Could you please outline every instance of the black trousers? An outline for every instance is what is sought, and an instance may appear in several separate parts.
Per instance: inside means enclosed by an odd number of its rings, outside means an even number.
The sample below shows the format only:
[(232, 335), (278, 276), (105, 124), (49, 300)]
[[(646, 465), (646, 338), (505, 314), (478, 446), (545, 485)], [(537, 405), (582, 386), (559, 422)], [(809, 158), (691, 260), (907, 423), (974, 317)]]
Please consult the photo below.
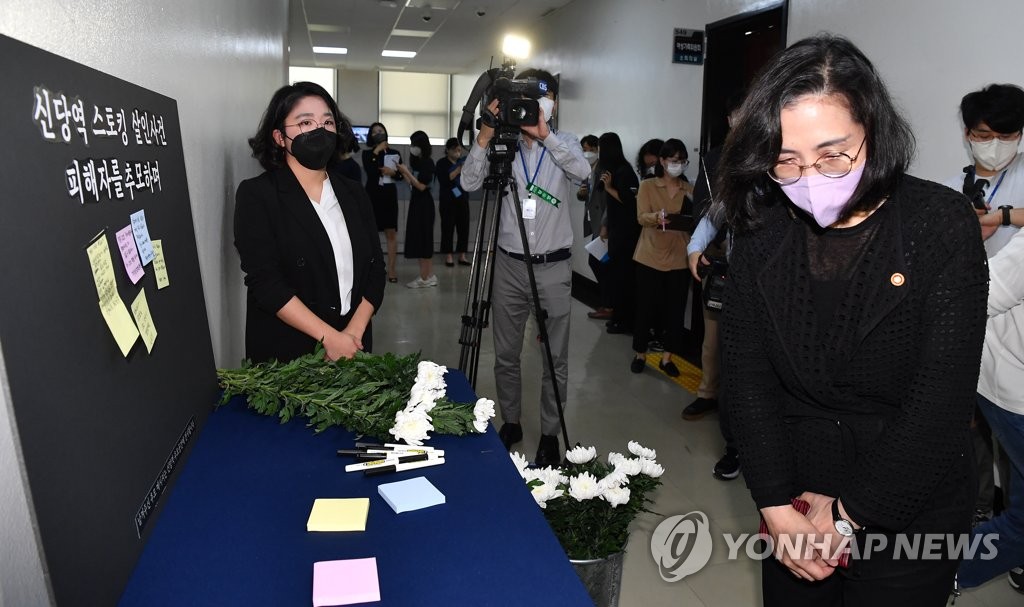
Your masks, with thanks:
[(599, 261), (592, 255), (588, 255), (588, 264), (595, 276), (599, 287), (600, 297), (599, 307), (610, 308), (614, 308), (613, 294), (611, 289), (610, 268), (610, 262), (603, 262)]
[[(439, 211), (441, 222), (441, 229), (440, 252), (445, 254), (454, 253), (465, 253), (468, 249), (468, 241), (470, 217), (468, 196), (464, 195), (458, 198), (441, 197)], [(453, 231), (457, 236), (457, 240), (453, 249)]]
[(663, 343), (666, 352), (678, 353), (682, 351), (682, 346), (687, 294), (691, 277), (688, 269), (662, 271), (637, 263), (635, 268), (636, 284), (636, 308), (633, 338), (633, 348), (635, 352), (647, 352), (651, 328), (659, 327), (664, 330)]
[[(871, 555), (869, 559), (860, 561), (853, 560), (848, 570), (838, 569), (825, 580), (811, 582), (798, 578), (773, 556), (769, 556), (762, 561), (762, 586), (764, 607), (942, 607), (947, 604), (959, 563), (959, 559), (925, 560), (904, 558), (894, 559), (891, 550)], [(894, 546), (896, 536), (888, 534), (888, 546)]]

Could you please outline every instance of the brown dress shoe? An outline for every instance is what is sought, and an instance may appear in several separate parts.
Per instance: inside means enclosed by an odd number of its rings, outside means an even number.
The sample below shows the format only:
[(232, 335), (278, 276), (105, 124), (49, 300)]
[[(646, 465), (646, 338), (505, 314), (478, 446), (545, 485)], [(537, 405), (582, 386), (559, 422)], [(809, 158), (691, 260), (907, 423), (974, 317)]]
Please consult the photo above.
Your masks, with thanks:
[(588, 318), (595, 319), (610, 319), (612, 316), (613, 309), (604, 307), (600, 307), (595, 310), (588, 313)]

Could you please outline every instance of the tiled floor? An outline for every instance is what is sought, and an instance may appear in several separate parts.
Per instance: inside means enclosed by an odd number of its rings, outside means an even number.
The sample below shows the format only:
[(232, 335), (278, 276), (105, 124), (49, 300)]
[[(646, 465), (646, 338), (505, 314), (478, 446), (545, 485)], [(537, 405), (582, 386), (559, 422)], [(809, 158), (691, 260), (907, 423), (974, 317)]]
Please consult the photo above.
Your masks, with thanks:
[[(658, 451), (658, 460), (667, 469), (653, 509), (666, 517), (701, 510), (709, 517), (715, 542), (711, 560), (704, 569), (676, 583), (663, 582), (649, 548), (650, 535), (663, 516), (648, 515), (635, 523), (626, 558), (620, 605), (733, 607), (760, 606), (760, 577), (758, 565), (746, 558), (730, 561), (721, 533), (754, 533), (759, 519), (741, 478), (730, 482), (717, 481), (709, 474), (723, 447), (715, 414), (695, 422), (682, 421), (679, 411), (695, 397), (650, 369), (637, 376), (628, 371), (631, 356), (629, 336), (605, 334), (603, 323), (585, 317), (590, 308), (574, 300), (572, 307), (569, 382), (566, 418), (571, 441), (596, 446), (599, 453), (625, 451), (628, 440), (635, 440)], [(391, 351), (402, 354), (421, 352), (424, 358), (457, 368), (460, 351), (458, 338), (469, 273), (468, 267), (445, 268), (442, 257), (436, 256), (435, 267), (440, 287), (414, 290), (402, 286), (416, 276), (415, 262), (399, 259), (397, 284), (389, 284), (384, 303), (374, 322), (374, 343), (376, 352)], [(524, 441), (516, 447), (531, 460), (537, 447), (539, 416), (536, 403), (539, 394), (542, 356), (536, 342), (528, 339), (523, 358), (524, 394)], [(956, 604), (966, 607), (992, 607), (1024, 605), (1024, 596), (1016, 594), (1001, 576), (980, 588), (966, 593)], [(494, 399), (493, 354), (489, 331), (485, 330), (476, 392)]]

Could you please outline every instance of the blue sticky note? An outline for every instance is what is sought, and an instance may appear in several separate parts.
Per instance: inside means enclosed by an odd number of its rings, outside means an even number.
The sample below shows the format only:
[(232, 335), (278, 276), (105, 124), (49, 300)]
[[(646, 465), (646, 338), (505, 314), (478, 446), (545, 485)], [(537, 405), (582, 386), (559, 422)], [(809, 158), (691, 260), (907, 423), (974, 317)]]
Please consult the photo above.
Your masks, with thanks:
[(132, 230), (142, 264), (146, 265), (153, 261), (155, 256), (149, 233), (144, 209), (130, 215)]
[(445, 503), (445, 496), (424, 477), (418, 477), (408, 480), (378, 485), (378, 491), (381, 496), (392, 508), (395, 512), (399, 513), (421, 509)]

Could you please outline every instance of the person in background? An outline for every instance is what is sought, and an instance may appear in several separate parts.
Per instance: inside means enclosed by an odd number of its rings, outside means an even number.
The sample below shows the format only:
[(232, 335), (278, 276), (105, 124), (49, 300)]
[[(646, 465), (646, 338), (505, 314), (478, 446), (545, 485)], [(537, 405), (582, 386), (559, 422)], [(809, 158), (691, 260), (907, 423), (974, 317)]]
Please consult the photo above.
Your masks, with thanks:
[(997, 516), (974, 527), (971, 540), (977, 537), (990, 538), (995, 549), (995, 558), (985, 559), (977, 557), (962, 562), (957, 577), (959, 585), (965, 588), (975, 587), (1006, 571), (1010, 585), (1019, 591), (1024, 591), (1024, 534), (1024, 451), (1024, 233), (1019, 230), (1024, 224), (1024, 208), (1017, 207), (982, 216), (983, 234), (991, 235), (998, 227), (1014, 227), (1018, 230), (989, 261), (990, 286), (988, 300), (988, 317), (977, 392), (978, 405), (1010, 462), (1010, 505)]
[(396, 168), (402, 161), (399, 152), (389, 147), (387, 129), (379, 121), (370, 126), (367, 141), (368, 149), (363, 152), (363, 166), (366, 176), (365, 188), (372, 202), (378, 228), (385, 233), (387, 252), (387, 270), (388, 282), (396, 283), (397, 237), (398, 214), (397, 191), (394, 181), (402, 178)]
[(641, 181), (655, 177), (656, 167), (659, 162), (659, 153), (664, 143), (663, 139), (653, 138), (644, 143), (638, 151), (636, 159), (636, 169)]
[(352, 358), (357, 351), (372, 351), (372, 317), (383, 301), (385, 272), (371, 203), (359, 182), (346, 179), (336, 168), (339, 146), (345, 150), (349, 140), (337, 137), (337, 125), (344, 120), (333, 98), (318, 84), (300, 81), (275, 92), (249, 145), (265, 172), (238, 185), (233, 232), (247, 291), (246, 330), (246, 357), (254, 362), (290, 360), (313, 351), (318, 341), (323, 341), (326, 359)]
[[(439, 188), (439, 212), (441, 220), (441, 239), (440, 243), (441, 253), (446, 254), (445, 265), (452, 268), (455, 264), (453, 254), (458, 255), (458, 264), (465, 266), (471, 265), (466, 256), (468, 244), (470, 216), (468, 195), (461, 187), (460, 175), (462, 170), (464, 149), (455, 137), (447, 139), (445, 146), (445, 156), (436, 162), (436, 175)], [(453, 248), (453, 234), (457, 234), (457, 240)]]
[(347, 132), (347, 141), (349, 142), (341, 152), (340, 159), (338, 163), (338, 171), (344, 176), (355, 181), (361, 181), (362, 177), (362, 170), (357, 162), (352, 155), (360, 150), (359, 144), (356, 139), (351, 127), (346, 121), (344, 124), (339, 123), (339, 128), (344, 128)]
[(416, 131), (410, 135), (410, 160), (411, 170), (403, 164), (398, 164), (398, 170), (405, 180), (410, 184), (411, 190), (404, 245), (404, 256), (408, 259), (417, 259), (419, 263), (419, 276), (407, 284), (407, 288), (424, 288), (438, 286), (438, 278), (434, 275), (432, 266), (435, 208), (430, 188), (435, 172), (435, 166), (431, 159), (432, 147), (425, 132)]
[(645, 369), (650, 330), (656, 323), (664, 329), (664, 345), (659, 368), (670, 377), (678, 377), (680, 373), (670, 356), (682, 351), (685, 312), (689, 282), (686, 253), (689, 233), (678, 229), (666, 229), (668, 217), (681, 215), (687, 212), (687, 196), (692, 193), (693, 187), (681, 177), (688, 163), (688, 156), (684, 143), (678, 139), (668, 139), (661, 148), (654, 178), (640, 182), (636, 202), (636, 219), (642, 229), (634, 254), (636, 282), (636, 320), (634, 326), (633, 343), (634, 357), (629, 368), (634, 373), (640, 373)]
[[(1024, 208), (1024, 155), (1018, 152), (1024, 125), (1024, 90), (1017, 86), (1008, 84), (992, 84), (980, 90), (969, 93), (962, 98), (960, 108), (965, 142), (970, 151), (973, 162), (945, 184), (951, 188), (963, 192), (972, 200), (979, 215), (992, 214), (999, 218), (1003, 206)], [(979, 406), (975, 413), (975, 422), (972, 427), (979, 478), (979, 493), (975, 513), (975, 522), (984, 522), (992, 517), (995, 506), (995, 486), (994, 461), (997, 450), (993, 443), (993, 432)], [(1019, 229), (1012, 225), (989, 228), (996, 231), (985, 242), (986, 252), (991, 259)], [(1004, 501), (1009, 490), (1005, 481), (1002, 485)], [(1000, 461), (1000, 468), (1005, 469), (1006, 461)]]
[[(541, 81), (547, 93), (539, 99), (540, 117), (537, 125), (521, 127), (516, 156), (511, 168), (522, 204), (522, 215), (518, 217), (512, 194), (508, 193), (502, 198), (492, 281), (492, 321), (495, 357), (495, 382), (503, 423), (498, 435), (507, 449), (524, 438), (521, 425), (522, 393), (520, 358), (527, 321), (534, 308), (519, 221), (525, 226), (541, 306), (546, 314), (545, 325), (555, 369), (555, 378), (550, 377), (550, 368), (543, 354), (540, 407), (541, 435), (535, 459), (536, 466), (558, 465), (561, 461), (559, 442), (560, 420), (553, 388), (556, 384), (563, 403), (567, 402), (568, 352), (571, 292), (571, 249), (573, 242), (569, 198), (591, 170), (575, 135), (552, 129), (547, 123), (557, 110), (558, 81), (550, 73), (540, 70), (524, 70), (518, 78), (533, 77)], [(495, 99), (482, 113), (480, 130), (464, 164), (461, 179), (466, 191), (475, 191), (481, 187), (489, 171), (487, 148), (494, 134), (498, 104)]]
[(607, 332), (612, 334), (633, 333), (636, 316), (636, 277), (633, 257), (642, 228), (637, 220), (636, 192), (639, 184), (636, 176), (624, 155), (620, 138), (615, 132), (601, 134), (599, 141), (599, 158), (597, 168), (600, 180), (597, 187), (606, 193), (606, 223), (608, 239), (609, 269), (611, 290), (614, 295), (612, 319), (607, 323)]
[[(771, 59), (753, 84), (727, 140), (718, 166), (717, 191), (734, 238), (720, 329), (724, 392), (747, 483), (776, 549), (776, 557), (761, 561), (764, 606), (946, 605), (961, 556), (955, 546), (970, 530), (976, 490), (969, 427), (986, 326), (987, 267), (977, 219), (962, 194), (907, 174), (915, 145), (909, 125), (896, 109), (878, 72), (864, 54), (845, 38), (824, 34), (797, 42)], [(898, 538), (931, 544), (922, 558), (908, 558)], [(840, 567), (840, 553), (857, 543), (847, 567)], [(782, 540), (801, 541), (802, 550), (784, 550)], [(804, 514), (793, 499), (810, 507)]]
[[(588, 133), (581, 141), (584, 156), (591, 165), (591, 175), (581, 184), (577, 194), (577, 199), (586, 203), (583, 230), (584, 237), (607, 239), (606, 218), (606, 193), (603, 188), (595, 187), (600, 180), (596, 169), (599, 156), (599, 141), (597, 136)], [(610, 320), (612, 316), (613, 294), (611, 290), (611, 281), (608, 275), (608, 264), (588, 254), (588, 264), (597, 280), (600, 296), (598, 309), (587, 313), (590, 319)]]

